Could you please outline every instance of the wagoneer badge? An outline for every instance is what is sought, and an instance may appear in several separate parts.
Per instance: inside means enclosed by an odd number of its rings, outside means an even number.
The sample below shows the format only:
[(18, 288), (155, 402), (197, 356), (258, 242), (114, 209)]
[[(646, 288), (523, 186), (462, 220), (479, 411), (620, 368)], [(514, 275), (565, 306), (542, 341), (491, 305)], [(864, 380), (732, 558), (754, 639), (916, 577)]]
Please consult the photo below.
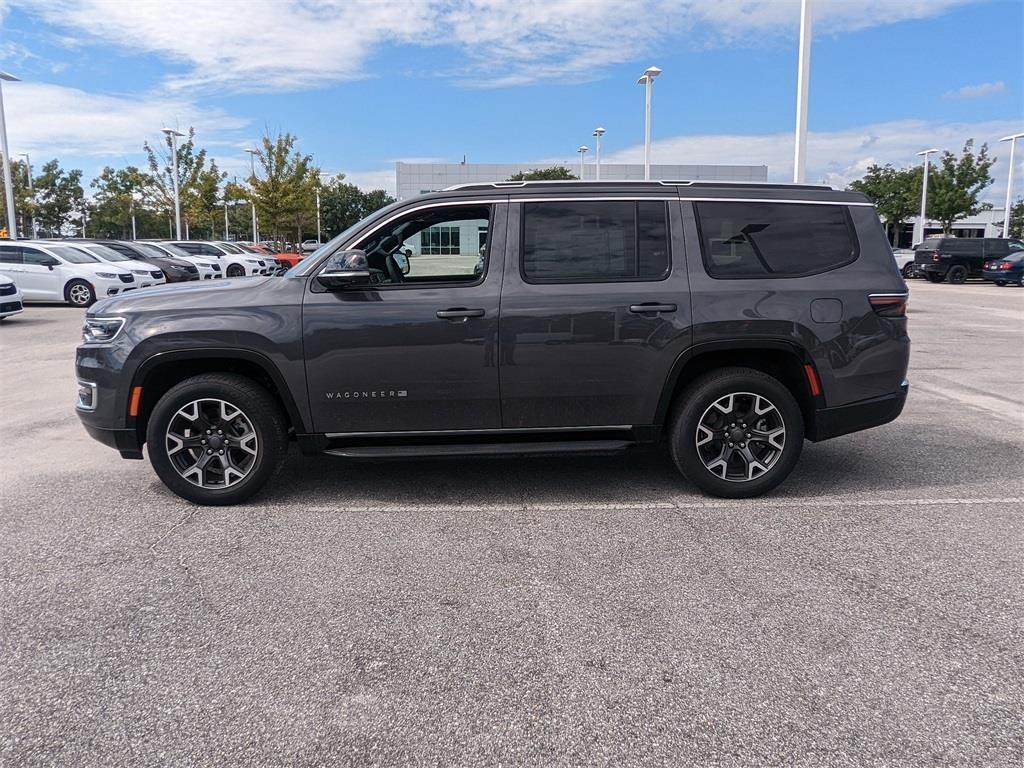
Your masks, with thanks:
[(338, 391), (325, 393), (326, 399), (331, 400), (360, 399), (382, 399), (403, 398), (407, 397), (407, 390), (360, 390), (358, 391)]

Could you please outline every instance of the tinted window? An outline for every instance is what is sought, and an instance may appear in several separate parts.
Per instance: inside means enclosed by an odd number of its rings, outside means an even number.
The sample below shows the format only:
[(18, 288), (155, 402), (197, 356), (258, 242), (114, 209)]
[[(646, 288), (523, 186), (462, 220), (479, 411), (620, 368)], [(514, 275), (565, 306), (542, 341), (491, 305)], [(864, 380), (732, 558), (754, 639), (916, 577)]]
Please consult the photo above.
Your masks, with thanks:
[(199, 244), (189, 243), (180, 243), (175, 245), (175, 247), (179, 248), (191, 254), (199, 254), (201, 251)]
[(73, 247), (62, 245), (48, 245), (49, 250), (65, 261), (71, 263), (96, 263), (100, 260), (92, 255)]
[(669, 254), (666, 206), (663, 201), (592, 201), (524, 203), (522, 272), (527, 282), (610, 282), (634, 280), (657, 280), (666, 276), (669, 268)]
[(18, 246), (6, 246), (0, 245), (0, 263), (13, 264), (22, 264), (22, 259), (20, 249)]
[(713, 278), (793, 277), (818, 273), (839, 267), (854, 260), (857, 254), (856, 244), (844, 206), (834, 205), (745, 202), (697, 202), (696, 206), (706, 269)]
[(1008, 243), (1008, 247), (1010, 251), (1024, 251), (1024, 242), (1014, 240), (1010, 240)]
[(95, 244), (78, 249), (89, 253), (105, 261), (112, 262), (126, 262), (132, 260), (123, 254), (118, 252), (107, 246)]

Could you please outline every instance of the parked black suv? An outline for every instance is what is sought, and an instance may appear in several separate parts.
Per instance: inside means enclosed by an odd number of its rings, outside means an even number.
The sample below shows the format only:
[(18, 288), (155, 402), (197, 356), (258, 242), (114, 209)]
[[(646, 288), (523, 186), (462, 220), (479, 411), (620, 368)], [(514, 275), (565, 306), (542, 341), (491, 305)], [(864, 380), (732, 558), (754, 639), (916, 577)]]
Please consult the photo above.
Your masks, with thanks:
[(1013, 252), (1024, 250), (1024, 242), (1014, 239), (988, 238), (929, 237), (915, 247), (915, 266), (930, 282), (937, 283), (945, 281), (955, 284), (962, 284), (970, 277), (981, 277), (985, 261), (1003, 259)]
[(358, 223), (281, 278), (209, 283), (102, 301), (90, 308), (77, 358), (78, 412), (89, 433), (127, 458), (141, 458), (144, 442), (158, 476), (179, 496), (204, 504), (238, 503), (258, 490), (280, 465), (291, 437), (303, 451), (361, 458), (611, 452), (644, 443), (666, 442), (682, 474), (708, 493), (729, 497), (752, 497), (778, 485), (796, 465), (805, 438), (822, 440), (888, 422), (900, 415), (907, 393), (906, 289), (875, 211), (864, 195), (821, 187), (683, 182), (519, 182), (462, 186), (396, 203)]

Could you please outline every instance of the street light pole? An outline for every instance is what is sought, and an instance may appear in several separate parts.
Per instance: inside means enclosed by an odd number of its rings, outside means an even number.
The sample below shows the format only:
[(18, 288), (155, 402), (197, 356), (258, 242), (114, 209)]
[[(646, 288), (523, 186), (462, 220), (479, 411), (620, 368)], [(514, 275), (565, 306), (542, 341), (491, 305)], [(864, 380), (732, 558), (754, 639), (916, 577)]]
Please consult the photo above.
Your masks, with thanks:
[(801, 16), (799, 46), (796, 117), (793, 183), (801, 184), (806, 181), (807, 121), (808, 105), (808, 95), (812, 33), (812, 15), (811, 0), (801, 0)]
[(252, 236), (254, 244), (259, 242), (257, 227), (257, 220), (254, 193), (254, 187), (253, 183), (255, 179), (255, 158), (260, 152), (256, 149), (249, 149), (245, 150), (250, 154), (251, 171), (250, 184), (250, 193), (252, 224)]
[(922, 243), (925, 238), (926, 213), (927, 203), (927, 194), (929, 170), (929, 162), (928, 158), (929, 154), (939, 152), (937, 148), (933, 148), (917, 153), (917, 156), (923, 156), (923, 178), (922, 187), (921, 210), (919, 219), (920, 233), (920, 237), (916, 239), (916, 244)]
[[(30, 157), (28, 153), (21, 153), (20, 156), (25, 158), (25, 162), (27, 178), (27, 184), (30, 196), (34, 202), (34, 187)], [(33, 238), (38, 238), (38, 230), (36, 218), (33, 211), (31, 218), (31, 227)]]
[(179, 185), (177, 155), (177, 138), (185, 135), (172, 129), (166, 128), (161, 131), (170, 138), (171, 144), (172, 170), (172, 177), (176, 238), (182, 240), (180, 206)]
[(229, 232), (228, 204), (228, 200), (225, 194), (224, 201), (224, 237), (225, 241), (230, 241)]
[(650, 177), (651, 133), (651, 116), (652, 88), (654, 79), (663, 71), (657, 67), (651, 66), (646, 69), (643, 74), (638, 80), (637, 83), (645, 86), (645, 133), (644, 166), (644, 179), (649, 181)]
[(1010, 150), (1007, 189), (1006, 193), (1004, 215), (1003, 230), (1002, 234), (1003, 238), (1009, 238), (1010, 215), (1012, 199), (1012, 192), (1015, 157), (1015, 147), (1017, 139), (1024, 137), (1024, 132), (1001, 138), (999, 142), (1006, 141), (1010, 141)]
[(588, 150), (588, 146), (582, 145), (576, 150), (580, 155), (580, 180), (584, 180), (585, 162), (585, 155)]
[(135, 211), (135, 194), (133, 192), (130, 198), (130, 212), (131, 216), (132, 238), (133, 241), (137, 240), (137, 233)]
[(8, 224), (8, 237), (13, 240), (17, 238), (17, 231), (14, 204), (13, 186), (11, 168), (11, 160), (9, 152), (4, 109), (2, 84), (4, 81), (11, 82), (18, 82), (19, 78), (0, 70), (0, 146), (3, 156), (3, 173)]
[(593, 133), (595, 140), (595, 180), (600, 180), (600, 160), (601, 138), (606, 131), (603, 127), (596, 127)]

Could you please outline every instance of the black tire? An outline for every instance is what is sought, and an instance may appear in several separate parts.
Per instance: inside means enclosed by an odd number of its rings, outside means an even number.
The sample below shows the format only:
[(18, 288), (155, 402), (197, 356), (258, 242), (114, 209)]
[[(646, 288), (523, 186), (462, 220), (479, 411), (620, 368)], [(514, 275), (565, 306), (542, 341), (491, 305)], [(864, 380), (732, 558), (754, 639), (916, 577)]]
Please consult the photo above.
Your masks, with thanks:
[(907, 280), (912, 279), (914, 275), (914, 262), (909, 262), (902, 268), (901, 272), (904, 279)]
[(947, 271), (947, 279), (949, 283), (959, 285), (964, 283), (967, 281), (969, 274), (967, 268), (961, 265), (954, 265)]
[[(171, 388), (156, 404), (148, 421), (147, 438), (149, 458), (156, 473), (168, 488), (182, 498), (203, 505), (228, 505), (240, 503), (254, 495), (279, 471), (287, 451), (287, 421), (274, 397), (264, 388), (249, 378), (232, 374), (203, 374), (186, 380)], [(210, 469), (212, 482), (208, 483), (205, 470), (199, 470), (200, 485), (184, 477), (176, 462), (203, 461), (202, 447), (189, 448), (177, 450), (173, 461), (170, 452), (168, 432), (173, 420), (182, 418), (180, 411), (196, 401), (223, 401), (240, 412), (255, 436), (255, 455), (245, 469), (245, 476), (231, 484), (223, 462), (215, 456), (221, 468), (221, 483), (228, 480), (224, 487), (216, 487), (217, 466)], [(232, 463), (231, 454), (240, 450), (237, 441), (234, 448), (219, 443), (226, 438), (216, 438), (217, 446), (210, 442), (204, 444), (208, 453), (215, 448), (228, 447), (227, 461)], [(190, 435), (205, 439), (201, 428)], [(231, 434), (226, 424), (221, 422), (227, 438)], [(212, 423), (208, 423), (212, 432), (216, 431)]]
[(996, 286), (1000, 287), (1004, 287), (1007, 285), (1007, 281), (1003, 280), (998, 280), (994, 281)]
[(932, 272), (926, 272), (925, 275), (928, 281), (932, 283), (939, 283), (944, 282), (945, 276)]
[(229, 264), (225, 273), (227, 278), (236, 278), (245, 276), (245, 269), (241, 265), (235, 264)]
[[(761, 495), (775, 488), (791, 473), (801, 454), (804, 437), (804, 426), (801, 410), (791, 392), (777, 379), (754, 369), (735, 367), (712, 371), (695, 380), (677, 399), (671, 421), (670, 445), (672, 457), (681, 473), (691, 482), (710, 495), (727, 498), (747, 498)], [(734, 454), (740, 454), (738, 449), (728, 449), (734, 453), (724, 464), (721, 475), (709, 468), (703, 452), (717, 450), (717, 443), (722, 444), (721, 457), (726, 455), (726, 438), (713, 442), (705, 441), (707, 448), (698, 447), (698, 440), (710, 431), (702, 427), (702, 419), (724, 417), (715, 410), (731, 393), (736, 395), (734, 406), (741, 415), (755, 395), (774, 408), (766, 414), (774, 420), (777, 416), (783, 429), (781, 448), (771, 459), (765, 457), (778, 449), (763, 440), (756, 439), (761, 460), (767, 462), (767, 467), (755, 477), (747, 460)], [(744, 464), (741, 468), (751, 479), (730, 479), (733, 465)], [(725, 417), (723, 427), (727, 432), (732, 422), (727, 420), (737, 417), (735, 413)], [(755, 441), (751, 441), (747, 456), (753, 455)], [(762, 434), (772, 428), (759, 422)], [(744, 428), (756, 431), (753, 423)]]
[(65, 301), (73, 306), (84, 308), (91, 306), (96, 301), (96, 297), (94, 289), (87, 281), (80, 279), (75, 279), (68, 282), (64, 290)]

